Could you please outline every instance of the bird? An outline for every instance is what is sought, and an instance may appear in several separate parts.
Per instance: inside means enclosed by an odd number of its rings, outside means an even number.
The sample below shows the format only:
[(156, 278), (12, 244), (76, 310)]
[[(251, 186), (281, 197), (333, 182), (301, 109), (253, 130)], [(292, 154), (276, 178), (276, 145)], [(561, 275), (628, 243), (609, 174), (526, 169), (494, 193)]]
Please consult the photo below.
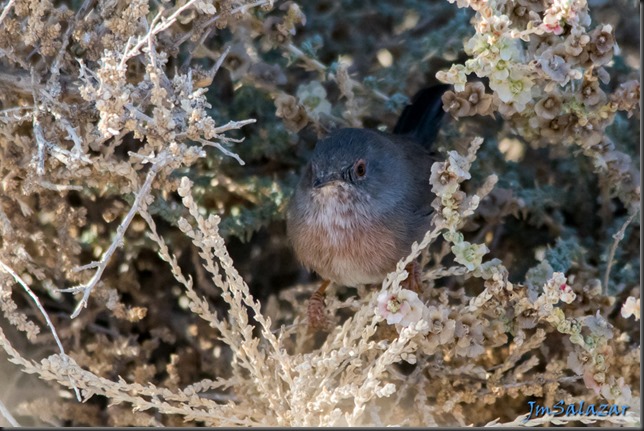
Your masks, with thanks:
[[(444, 112), (441, 97), (452, 86), (439, 84), (421, 89), (404, 108), (397, 121), (392, 133), (363, 128), (339, 128), (318, 141), (289, 202), (286, 217), (288, 238), (299, 261), (304, 267), (317, 273), (323, 280), (319, 289), (313, 293), (309, 302), (309, 328), (320, 329), (326, 326), (324, 311), (324, 293), (330, 283), (351, 287), (382, 282), (386, 274), (394, 270), (398, 261), (409, 254), (414, 241), (420, 241), (430, 227), (433, 196), (429, 182), (431, 166), (439, 157), (432, 147), (437, 135)], [(418, 267), (414, 266), (411, 270), (416, 283), (420, 284)]]

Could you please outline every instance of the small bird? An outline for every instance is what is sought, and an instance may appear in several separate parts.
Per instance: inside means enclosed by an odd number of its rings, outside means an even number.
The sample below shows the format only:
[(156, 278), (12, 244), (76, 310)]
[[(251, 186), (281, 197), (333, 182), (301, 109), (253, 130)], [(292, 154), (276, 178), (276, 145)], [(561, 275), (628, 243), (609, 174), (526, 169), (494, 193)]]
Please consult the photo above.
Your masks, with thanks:
[(321, 328), (325, 326), (323, 294), (330, 282), (347, 286), (379, 283), (393, 270), (400, 259), (409, 254), (413, 241), (420, 241), (430, 226), (432, 194), (429, 182), (431, 164), (437, 159), (431, 148), (436, 137), (443, 114), (441, 95), (451, 87), (447, 85), (437, 85), (420, 90), (412, 99), (412, 103), (404, 108), (392, 134), (369, 129), (345, 128), (334, 131), (318, 142), (289, 204), (287, 214), (287, 233), (298, 259), (305, 267), (318, 273), (324, 281), (309, 303), (309, 327)]

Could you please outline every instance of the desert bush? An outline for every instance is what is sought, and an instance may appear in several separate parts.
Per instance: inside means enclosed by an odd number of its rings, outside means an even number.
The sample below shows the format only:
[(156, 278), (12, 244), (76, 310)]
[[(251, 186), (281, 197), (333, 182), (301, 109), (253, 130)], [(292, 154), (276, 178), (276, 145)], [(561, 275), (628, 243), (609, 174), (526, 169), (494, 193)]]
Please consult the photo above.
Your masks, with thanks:
[[(0, 416), (7, 424), (92, 426), (439, 425), (639, 424), (640, 335), (639, 322), (639, 6), (631, 0), (380, 1), (368, 7), (361, 1), (275, 2), (271, 0), (93, 1), (4, 0), (0, 18), (0, 327)], [(443, 100), (448, 116), (435, 147), (443, 158), (432, 166), (433, 220), (432, 228), (378, 287), (331, 286), (324, 301), (331, 326), (321, 333), (307, 330), (307, 301), (319, 282), (298, 265), (285, 238), (284, 208), (316, 140), (337, 127), (366, 127), (389, 131), (409, 97), (421, 87), (440, 81), (454, 84)], [(627, 415), (524, 418), (532, 401), (548, 407), (558, 402), (629, 406)], [(400, 287), (412, 259), (421, 261), (423, 292), (415, 293)]]

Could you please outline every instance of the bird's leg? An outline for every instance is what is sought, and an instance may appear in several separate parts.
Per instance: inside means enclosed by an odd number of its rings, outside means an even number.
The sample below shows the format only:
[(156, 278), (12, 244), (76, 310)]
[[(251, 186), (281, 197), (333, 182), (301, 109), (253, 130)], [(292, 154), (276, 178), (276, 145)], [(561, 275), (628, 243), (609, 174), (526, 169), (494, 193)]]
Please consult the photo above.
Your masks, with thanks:
[(422, 290), (422, 286), (421, 273), (420, 266), (416, 260), (414, 260), (405, 267), (405, 268), (409, 275), (402, 283), (403, 287), (413, 291), (420, 294)]
[(331, 281), (325, 280), (324, 279), (321, 285), (310, 297), (308, 307), (308, 326), (309, 332), (325, 329), (328, 323), (325, 312), (324, 294)]

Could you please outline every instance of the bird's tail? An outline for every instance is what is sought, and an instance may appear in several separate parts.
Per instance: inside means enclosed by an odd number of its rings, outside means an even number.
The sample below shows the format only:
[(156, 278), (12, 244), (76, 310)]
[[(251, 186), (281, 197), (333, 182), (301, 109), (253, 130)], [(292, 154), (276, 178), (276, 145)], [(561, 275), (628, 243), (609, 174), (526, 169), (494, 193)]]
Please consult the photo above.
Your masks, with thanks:
[(424, 88), (418, 91), (412, 99), (412, 103), (404, 108), (399, 118), (393, 131), (394, 134), (405, 135), (411, 136), (429, 149), (432, 145), (438, 133), (444, 112), (441, 98), (444, 92), (450, 89), (451, 85), (441, 84)]

